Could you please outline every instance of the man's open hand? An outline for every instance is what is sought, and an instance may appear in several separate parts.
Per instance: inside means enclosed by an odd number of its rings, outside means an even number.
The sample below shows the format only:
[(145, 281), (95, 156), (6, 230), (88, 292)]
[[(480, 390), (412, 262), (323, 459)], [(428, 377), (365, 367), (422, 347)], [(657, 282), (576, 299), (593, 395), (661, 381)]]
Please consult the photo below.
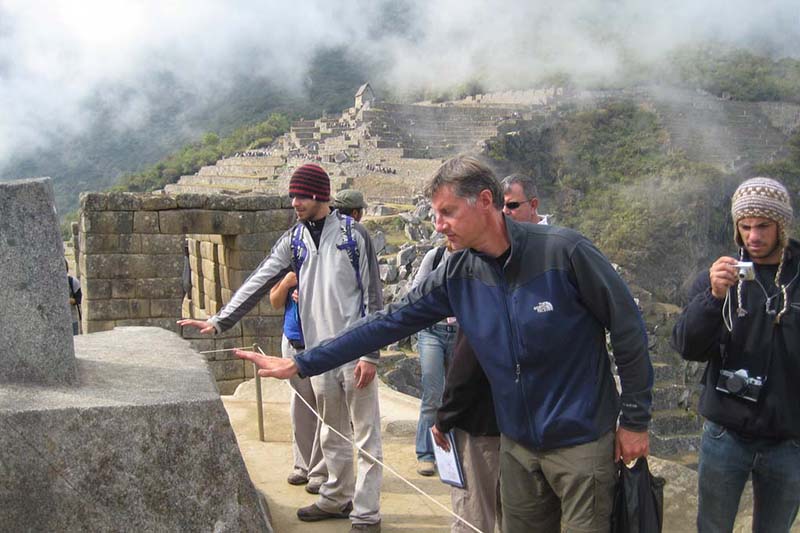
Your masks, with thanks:
[(183, 327), (193, 327), (200, 330), (200, 334), (212, 334), (216, 332), (215, 328), (210, 322), (192, 319), (182, 319), (177, 321), (177, 324)]
[(259, 368), (258, 375), (262, 377), (271, 377), (279, 379), (288, 379), (294, 376), (298, 373), (298, 369), (293, 360), (288, 358), (265, 356), (255, 352), (238, 349), (235, 349), (233, 353), (239, 358), (251, 361)]

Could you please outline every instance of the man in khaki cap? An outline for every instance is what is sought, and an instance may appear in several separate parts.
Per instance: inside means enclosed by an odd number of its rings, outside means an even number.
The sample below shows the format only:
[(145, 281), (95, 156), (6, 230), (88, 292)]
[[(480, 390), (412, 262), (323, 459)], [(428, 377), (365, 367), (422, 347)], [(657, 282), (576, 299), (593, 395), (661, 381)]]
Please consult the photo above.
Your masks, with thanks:
[(350, 189), (346, 189), (336, 193), (332, 204), (332, 208), (337, 209), (340, 213), (351, 217), (359, 223), (363, 216), (367, 205), (361, 192)]

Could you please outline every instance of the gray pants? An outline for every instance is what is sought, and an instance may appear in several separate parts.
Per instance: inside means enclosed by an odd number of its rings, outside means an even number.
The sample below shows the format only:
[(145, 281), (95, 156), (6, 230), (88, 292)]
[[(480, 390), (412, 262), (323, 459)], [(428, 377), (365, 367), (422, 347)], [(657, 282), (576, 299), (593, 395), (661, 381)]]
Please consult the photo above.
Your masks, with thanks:
[[(292, 428), (293, 473), (307, 477), (312, 484), (322, 484), (327, 477), (327, 470), (321, 448), (319, 436), (320, 423), (318, 419), (296, 395), (292, 394), (290, 402), (290, 413)], [(295, 376), (290, 379), (290, 385), (315, 409), (317, 408), (316, 399), (310, 379), (302, 379)], [(292, 358), (298, 353), (289, 343), (288, 339), (284, 336), (282, 340), (282, 357), (287, 358)]]
[[(485, 533), (495, 532), (495, 524), (500, 522), (499, 468), (500, 438), (488, 436), (476, 437), (459, 429), (453, 430), (458, 455), (461, 460), (465, 486), (464, 490), (456, 487), (451, 487), (451, 499), (454, 512)], [(473, 530), (454, 518), (451, 533), (473, 533)]]
[[(320, 411), (325, 423), (349, 438), (354, 438), (354, 442), (378, 460), (382, 461), (381, 429), (377, 382), (377, 377), (367, 387), (360, 389), (355, 388), (354, 370), (358, 361), (356, 360), (320, 375), (311, 378)], [(353, 510), (350, 515), (353, 524), (366, 524), (377, 523), (380, 519), (380, 494), (383, 468), (359, 452), (357, 460), (357, 473), (354, 469), (352, 445), (323, 425), (320, 431), (322, 450), (328, 471), (328, 480), (320, 487), (318, 507), (329, 512), (340, 511), (349, 501), (353, 501)]]

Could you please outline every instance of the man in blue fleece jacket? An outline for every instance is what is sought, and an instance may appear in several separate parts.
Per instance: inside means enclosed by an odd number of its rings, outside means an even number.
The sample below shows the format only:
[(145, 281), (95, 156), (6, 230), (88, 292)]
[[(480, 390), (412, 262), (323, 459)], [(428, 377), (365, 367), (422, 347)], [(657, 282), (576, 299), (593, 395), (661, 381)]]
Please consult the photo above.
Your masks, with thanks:
[[(473, 157), (460, 156), (443, 163), (426, 188), (436, 215), (435, 227), (459, 249), (399, 303), (367, 317), (291, 361), (238, 350), (237, 355), (257, 362), (262, 376), (286, 379), (295, 375), (314, 375), (406, 336), (451, 315), (456, 317), (491, 385), (501, 436), (501, 490), (504, 532), (570, 530), (608, 532), (618, 458), (628, 462), (647, 453), (653, 375), (643, 321), (630, 293), (607, 259), (582, 235), (564, 228), (516, 222), (502, 213), (503, 196), (493, 172)], [(605, 330), (609, 330), (622, 388), (621, 399), (615, 386), (605, 342)]]

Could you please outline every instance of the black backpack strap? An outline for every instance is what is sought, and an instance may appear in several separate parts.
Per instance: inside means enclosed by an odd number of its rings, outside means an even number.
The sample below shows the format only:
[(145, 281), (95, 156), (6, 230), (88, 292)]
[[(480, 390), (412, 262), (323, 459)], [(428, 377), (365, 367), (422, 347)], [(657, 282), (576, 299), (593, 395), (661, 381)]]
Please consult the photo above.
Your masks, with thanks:
[(432, 266), (431, 271), (435, 270), (439, 265), (443, 257), (446, 248), (445, 246), (441, 246), (439, 247), (438, 247), (435, 255), (434, 258)]
[(345, 250), (349, 258), (355, 273), (356, 280), (361, 296), (361, 316), (366, 316), (366, 310), (363, 302), (364, 296), (364, 289), (360, 271), (360, 255), (357, 242), (353, 237), (352, 232), (352, 228), (354, 221), (350, 216), (338, 214), (339, 220), (344, 222), (344, 226), (339, 225), (343, 238), (343, 243), (337, 246), (338, 249)]
[(75, 293), (73, 285), (73, 277), (68, 275), (68, 282), (69, 292), (70, 298), (75, 299)]

